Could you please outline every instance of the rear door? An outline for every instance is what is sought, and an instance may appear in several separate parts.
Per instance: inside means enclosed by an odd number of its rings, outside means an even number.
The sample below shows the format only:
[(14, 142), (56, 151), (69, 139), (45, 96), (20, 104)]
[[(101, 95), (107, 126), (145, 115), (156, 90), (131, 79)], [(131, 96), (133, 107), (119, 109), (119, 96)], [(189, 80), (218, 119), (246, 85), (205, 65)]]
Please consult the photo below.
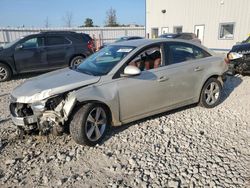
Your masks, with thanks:
[(169, 79), (168, 82), (168, 97), (169, 101), (168, 106), (175, 105), (183, 103), (183, 104), (191, 102), (197, 98), (197, 91), (201, 89), (200, 87), (200, 83), (203, 78), (204, 71), (208, 65), (206, 59), (211, 55), (206, 52), (202, 49), (194, 45), (178, 42), (174, 42), (170, 43), (166, 43), (165, 47), (165, 51), (166, 57), (168, 63), (166, 73)]
[(57, 35), (48, 35), (46, 38), (46, 43), (47, 60), (50, 68), (51, 67), (57, 68), (62, 67), (64, 67), (69, 65), (67, 54), (67, 51), (70, 50), (71, 45), (72, 47), (72, 42), (67, 38), (65, 36)]
[(44, 45), (44, 37), (36, 36), (38, 37), (29, 37), (23, 40), (15, 47), (14, 58), (18, 72), (27, 72), (37, 70), (41, 70), (45, 69), (48, 65), (46, 53)]

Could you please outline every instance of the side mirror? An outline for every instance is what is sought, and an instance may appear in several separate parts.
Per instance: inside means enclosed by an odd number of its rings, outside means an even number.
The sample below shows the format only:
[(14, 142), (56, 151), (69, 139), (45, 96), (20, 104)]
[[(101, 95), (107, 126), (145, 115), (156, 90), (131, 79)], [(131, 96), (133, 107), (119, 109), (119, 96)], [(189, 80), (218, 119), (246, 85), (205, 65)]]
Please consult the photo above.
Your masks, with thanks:
[(15, 49), (18, 50), (23, 49), (23, 45), (19, 44), (18, 44)]
[(125, 67), (123, 76), (134, 76), (142, 74), (141, 73), (140, 69), (135, 66), (129, 65)]

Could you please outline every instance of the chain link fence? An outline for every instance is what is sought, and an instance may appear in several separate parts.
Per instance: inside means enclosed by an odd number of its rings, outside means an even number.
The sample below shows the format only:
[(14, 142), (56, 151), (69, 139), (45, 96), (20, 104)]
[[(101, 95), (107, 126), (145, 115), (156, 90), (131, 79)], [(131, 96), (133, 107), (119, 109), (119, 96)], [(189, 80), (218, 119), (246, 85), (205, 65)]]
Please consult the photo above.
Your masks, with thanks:
[(145, 27), (93, 27), (85, 28), (87, 27), (77, 28), (11, 28), (7, 27), (9, 28), (0, 28), (0, 45), (2, 45), (13, 41), (21, 37), (45, 31), (73, 31), (81, 33), (85, 33), (89, 34), (92, 38), (97, 39), (103, 44), (104, 43), (109, 43), (113, 42), (117, 39), (124, 36), (136, 36), (145, 37)]

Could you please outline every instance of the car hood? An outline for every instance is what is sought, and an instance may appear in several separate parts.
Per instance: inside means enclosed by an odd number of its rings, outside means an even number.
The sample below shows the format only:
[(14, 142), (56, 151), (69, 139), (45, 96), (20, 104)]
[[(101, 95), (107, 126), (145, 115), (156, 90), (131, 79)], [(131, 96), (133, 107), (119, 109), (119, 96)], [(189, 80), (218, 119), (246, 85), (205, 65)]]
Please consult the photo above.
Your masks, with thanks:
[(245, 54), (246, 53), (250, 53), (250, 43), (242, 43), (244, 44), (234, 45), (231, 51), (229, 52), (237, 52), (240, 53), (238, 52)]
[(14, 89), (11, 94), (12, 100), (13, 100), (20, 103), (33, 103), (37, 101), (40, 101), (55, 95), (76, 89), (77, 88), (86, 86), (97, 82), (101, 79), (99, 78), (101, 77), (84, 74), (67, 68), (45, 74), (42, 75), (26, 81), (22, 84)]

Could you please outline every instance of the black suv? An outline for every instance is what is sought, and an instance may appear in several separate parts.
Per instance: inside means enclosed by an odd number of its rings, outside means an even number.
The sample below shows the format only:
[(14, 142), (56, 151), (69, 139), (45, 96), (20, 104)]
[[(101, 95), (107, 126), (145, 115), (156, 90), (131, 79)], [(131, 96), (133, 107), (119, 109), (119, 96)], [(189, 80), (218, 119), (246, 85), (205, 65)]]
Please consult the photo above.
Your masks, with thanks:
[(48, 32), (42, 32), (37, 34), (33, 34), (9, 43), (2, 47), (0, 47), (0, 82), (3, 81), (9, 80), (13, 75), (21, 73), (40, 71), (47, 71), (56, 69), (68, 66), (73, 67), (80, 63), (83, 59), (92, 54), (95, 50), (94, 43), (91, 37), (87, 34), (79, 33), (68, 31), (52, 31)]
[(250, 35), (248, 38), (241, 43), (239, 44), (234, 45), (230, 51), (227, 55), (227, 60), (229, 65), (229, 69), (228, 73), (232, 75), (239, 73), (240, 74), (249, 74), (250, 72)]

